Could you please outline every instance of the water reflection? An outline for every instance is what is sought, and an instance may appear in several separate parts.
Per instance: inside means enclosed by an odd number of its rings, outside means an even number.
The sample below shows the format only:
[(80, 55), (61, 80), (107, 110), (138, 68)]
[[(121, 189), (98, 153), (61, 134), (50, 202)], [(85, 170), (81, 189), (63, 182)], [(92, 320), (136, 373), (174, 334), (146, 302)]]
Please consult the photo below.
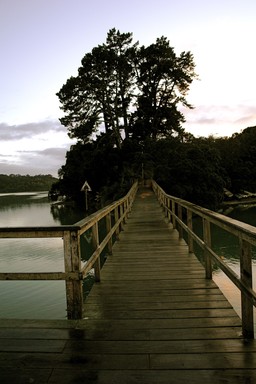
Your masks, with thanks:
[[(1, 318), (31, 318), (35, 319), (42, 318), (66, 318), (65, 281), (0, 281), (0, 296)], [(74, 207), (55, 206), (53, 210), (45, 192), (31, 193), (0, 194), (0, 227), (33, 226), (50, 226), (64, 224), (73, 224), (78, 221), (83, 217), (83, 213)], [(0, 272), (64, 272), (63, 242), (61, 238), (34, 239), (0, 239)], [(86, 280), (84, 290), (88, 291), (88, 283)]]
[(24, 239), (0, 239), (0, 260), (1, 272), (60, 272), (64, 271), (63, 242), (61, 238), (53, 238), (41, 239), (28, 238)]
[[(225, 263), (240, 277), (240, 247), (238, 238), (228, 232), (221, 229), (215, 225), (211, 225), (212, 245), (216, 254), (220, 256)], [(213, 279), (233, 306), (237, 313), (241, 316), (241, 304), (240, 291), (222, 271), (215, 263), (213, 266)], [(256, 206), (254, 205), (246, 206), (248, 205), (242, 205), (226, 210), (226, 216), (251, 225), (256, 226)], [(253, 282), (253, 287), (256, 291), (256, 247), (252, 245), (252, 260)], [(202, 239), (202, 223), (200, 219), (195, 219), (193, 223), (195, 231)], [(195, 253), (202, 262), (203, 259), (203, 253), (200, 247), (195, 244)], [(256, 333), (256, 311), (254, 308), (255, 316), (254, 314), (255, 328)]]
[(65, 204), (67, 205), (59, 204), (52, 204), (50, 210), (52, 216), (54, 221), (59, 223), (63, 225), (73, 224), (82, 219), (85, 215), (81, 209), (72, 204)]
[(46, 192), (22, 192), (20, 193), (14, 193), (10, 194), (4, 193), (0, 194), (0, 212), (3, 211), (7, 210), (21, 208), (25, 206), (23, 205), (31, 205), (31, 200), (36, 200), (36, 202), (41, 203), (48, 203), (48, 193)]

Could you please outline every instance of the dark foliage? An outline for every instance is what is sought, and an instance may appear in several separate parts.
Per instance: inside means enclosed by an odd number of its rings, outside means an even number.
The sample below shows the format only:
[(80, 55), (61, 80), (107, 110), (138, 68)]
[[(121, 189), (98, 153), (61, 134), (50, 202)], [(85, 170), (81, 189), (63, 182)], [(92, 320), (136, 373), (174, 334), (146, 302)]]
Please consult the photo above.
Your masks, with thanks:
[(19, 192), (47, 191), (49, 191), (53, 184), (58, 180), (55, 178), (51, 175), (36, 175), (36, 176), (13, 174), (8, 175), (0, 174), (0, 193)]
[(88, 195), (90, 209), (97, 209), (124, 194), (135, 179), (154, 178), (168, 193), (206, 207), (216, 209), (224, 197), (223, 190), (225, 186), (235, 192), (241, 189), (256, 190), (256, 128), (248, 128), (242, 133), (229, 138), (196, 138), (184, 131), (182, 124), (185, 120), (179, 106), (193, 108), (186, 99), (190, 85), (196, 76), (193, 55), (189, 52), (182, 52), (178, 57), (165, 37), (158, 38), (155, 43), (147, 47), (132, 43), (132, 33), (120, 33), (113, 28), (107, 35), (106, 43), (98, 46), (84, 56), (77, 77), (70, 77), (57, 94), (65, 114), (59, 121), (67, 127), (69, 136), (78, 140), (66, 155), (66, 164), (59, 170), (59, 181), (52, 186), (51, 195), (64, 195), (81, 203), (84, 203), (84, 193), (80, 189), (86, 180), (93, 190)]

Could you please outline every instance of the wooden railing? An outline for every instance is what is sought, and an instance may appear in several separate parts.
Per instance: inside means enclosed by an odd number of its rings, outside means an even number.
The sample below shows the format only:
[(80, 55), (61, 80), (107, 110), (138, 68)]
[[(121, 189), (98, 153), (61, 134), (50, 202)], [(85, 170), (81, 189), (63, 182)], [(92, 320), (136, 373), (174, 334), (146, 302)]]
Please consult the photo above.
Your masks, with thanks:
[[(174, 228), (178, 230), (180, 238), (183, 238), (183, 231), (187, 232), (187, 241), (190, 252), (194, 252), (194, 241), (203, 249), (204, 257), (204, 265), (207, 280), (212, 278), (212, 267), (214, 261), (218, 266), (239, 289), (241, 293), (241, 305), (242, 327), (244, 338), (254, 338), (253, 308), (256, 304), (256, 292), (252, 289), (253, 285), (252, 264), (252, 246), (256, 246), (256, 227), (244, 223), (225, 216), (172, 196), (165, 193), (163, 189), (153, 180), (152, 186), (155, 193), (164, 210), (166, 216), (172, 224)], [(225, 263), (221, 257), (214, 252), (212, 246), (211, 223), (237, 237), (239, 241), (240, 255), (240, 277)], [(200, 217), (202, 220), (203, 234), (201, 239), (193, 230), (193, 221), (195, 217)]]
[[(107, 247), (107, 253), (111, 254), (113, 239), (117, 239), (129, 214), (137, 189), (137, 181), (131, 188), (127, 195), (73, 225), (64, 225), (53, 227), (16, 227), (0, 228), (0, 238), (63, 238), (65, 272), (61, 272), (15, 273), (8, 272), (4, 273), (0, 273), (0, 280), (66, 280), (66, 285), (67, 319), (81, 319), (83, 315), (83, 280), (88, 274), (91, 269), (94, 268), (95, 277), (95, 281), (100, 281), (100, 272), (101, 268), (100, 261), (100, 256), (103, 250)], [(91, 229), (92, 234), (93, 252), (87, 261), (83, 267), (81, 261), (80, 235)], [(99, 231), (99, 222), (103, 219), (105, 220), (106, 236), (100, 242)]]

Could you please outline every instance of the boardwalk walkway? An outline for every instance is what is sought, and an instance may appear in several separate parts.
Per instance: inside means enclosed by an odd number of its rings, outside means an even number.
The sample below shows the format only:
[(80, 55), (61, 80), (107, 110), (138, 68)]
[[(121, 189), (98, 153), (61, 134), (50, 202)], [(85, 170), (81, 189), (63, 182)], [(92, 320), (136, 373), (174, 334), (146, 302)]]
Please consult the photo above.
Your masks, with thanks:
[(102, 271), (102, 282), (94, 285), (85, 303), (85, 319), (77, 321), (0, 321), (0, 383), (63, 383), (132, 384), (217, 384), (256, 383), (256, 342), (241, 340), (241, 321), (214, 282), (205, 279), (204, 269), (193, 254), (189, 254), (186, 244), (178, 238), (177, 232), (169, 227), (151, 190), (139, 190), (132, 212), (119, 241), (114, 246), (113, 255), (109, 256)]

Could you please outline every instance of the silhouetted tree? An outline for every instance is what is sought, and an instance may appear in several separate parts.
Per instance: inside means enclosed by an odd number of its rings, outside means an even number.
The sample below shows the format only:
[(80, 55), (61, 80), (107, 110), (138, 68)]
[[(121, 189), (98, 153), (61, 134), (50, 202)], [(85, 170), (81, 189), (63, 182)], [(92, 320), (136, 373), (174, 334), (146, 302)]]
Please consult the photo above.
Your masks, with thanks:
[[(179, 168), (182, 162), (177, 148), (193, 140), (192, 135), (187, 135), (181, 124), (186, 120), (180, 110), (180, 106), (192, 108), (186, 98), (190, 85), (196, 77), (194, 59), (190, 52), (182, 52), (179, 56), (175, 53), (166, 37), (157, 38), (156, 42), (146, 47), (132, 42), (132, 33), (122, 33), (112, 28), (108, 33), (105, 43), (94, 48), (83, 57), (77, 76), (69, 78), (57, 94), (65, 115), (59, 121), (67, 127), (69, 136), (78, 140), (67, 154), (66, 163), (59, 172), (60, 179), (55, 188), (62, 193), (78, 200), (81, 186), (86, 178), (93, 189), (94, 197), (103, 193), (108, 200), (115, 197), (128, 186), (131, 181), (142, 176), (151, 177), (156, 176), (161, 180), (170, 178), (182, 183), (184, 179), (174, 179), (176, 161)], [(179, 154), (175, 159), (174, 153)], [(189, 183), (188, 176), (185, 181)]]
[(137, 100), (137, 109), (134, 113), (132, 130), (133, 136), (143, 140), (148, 136), (154, 139), (166, 137), (170, 137), (173, 133), (180, 134), (185, 132), (181, 125), (185, 120), (184, 115), (177, 109), (182, 105), (192, 109), (192, 106), (186, 101), (186, 96), (193, 79), (196, 77), (193, 56), (190, 52), (182, 52), (180, 56), (176, 55), (167, 38), (162, 37), (148, 47), (142, 46), (138, 52), (137, 59), (137, 82), (139, 90)]
[(82, 65), (78, 70), (78, 76), (70, 78), (57, 94), (62, 105), (62, 109), (66, 113), (65, 117), (60, 119), (61, 123), (68, 128), (69, 136), (85, 143), (92, 139), (92, 134), (99, 131), (99, 126), (107, 133), (109, 138), (112, 136), (113, 144), (120, 148), (123, 138), (128, 133), (129, 117), (135, 80), (135, 73), (133, 63), (133, 59), (136, 53), (137, 44), (132, 44), (132, 33), (121, 33), (113, 29), (108, 32), (106, 43), (92, 49), (92, 52), (86, 54), (82, 60)]
[(121, 33), (114, 28), (108, 32), (106, 43), (93, 48), (91, 52), (86, 54), (82, 60), (82, 65), (78, 70), (78, 76), (70, 78), (57, 94), (62, 105), (61, 109), (65, 112), (65, 116), (60, 119), (61, 123), (68, 128), (69, 136), (85, 143), (92, 139), (93, 133), (105, 132), (112, 141), (112, 144), (120, 148), (124, 139), (130, 137), (142, 140), (146, 137), (158, 138), (168, 136), (174, 132), (182, 133), (181, 124), (184, 120), (184, 116), (177, 108), (182, 105), (192, 108), (185, 98), (191, 83), (195, 77), (193, 55), (189, 52), (184, 52), (177, 56), (166, 38), (162, 37), (148, 47), (143, 46), (139, 48), (138, 43), (132, 44), (132, 33)]

